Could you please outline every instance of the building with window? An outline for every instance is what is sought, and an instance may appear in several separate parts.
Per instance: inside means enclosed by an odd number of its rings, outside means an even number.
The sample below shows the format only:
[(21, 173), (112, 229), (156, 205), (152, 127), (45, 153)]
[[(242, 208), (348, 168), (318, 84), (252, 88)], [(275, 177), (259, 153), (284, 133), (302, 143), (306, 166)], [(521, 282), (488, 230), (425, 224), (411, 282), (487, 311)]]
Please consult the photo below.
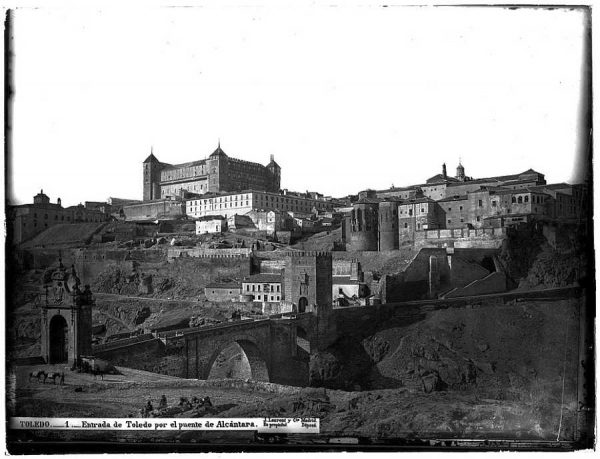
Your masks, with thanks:
[(58, 224), (71, 223), (98, 223), (107, 221), (111, 215), (95, 209), (88, 209), (81, 204), (64, 208), (59, 197), (56, 203), (51, 203), (49, 197), (41, 191), (33, 199), (33, 203), (7, 207), (7, 224), (8, 240), (15, 244), (19, 244), (35, 236), (51, 226)]
[(433, 176), (426, 180), (426, 183), (400, 188), (393, 188), (376, 191), (376, 198), (391, 198), (405, 200), (411, 200), (426, 197), (437, 201), (458, 196), (466, 196), (469, 192), (476, 191), (483, 187), (505, 187), (509, 189), (522, 189), (546, 184), (544, 175), (531, 169), (517, 174), (507, 175), (476, 179), (466, 176), (464, 167), (460, 161), (457, 169), (456, 176), (452, 177), (447, 174), (445, 164), (442, 165), (442, 173)]
[(315, 209), (318, 211), (333, 210), (333, 204), (321, 196), (316, 196), (309, 194), (295, 193), (286, 191), (279, 193), (251, 190), (241, 192), (212, 194), (190, 198), (185, 201), (185, 210), (188, 217), (198, 218), (213, 215), (221, 215), (227, 217), (235, 215), (244, 215), (251, 211), (275, 211), (309, 213)]
[(196, 235), (219, 233), (227, 231), (227, 219), (222, 216), (208, 216), (202, 217), (196, 221)]
[(518, 174), (476, 179), (466, 176), (464, 167), (460, 163), (455, 177), (449, 177), (443, 164), (442, 173), (429, 178), (425, 184), (379, 191), (367, 190), (359, 193), (359, 199), (354, 203), (344, 222), (343, 237), (349, 250), (359, 251), (372, 250), (394, 250), (405, 242), (410, 243), (417, 233), (429, 230), (465, 229), (475, 229), (510, 226), (529, 221), (572, 220), (580, 219), (589, 205), (586, 185), (555, 184), (547, 185), (543, 174), (530, 169)]
[(282, 278), (281, 274), (255, 274), (243, 279), (242, 284), (242, 295), (253, 295), (253, 302), (278, 302), (283, 299)]
[(182, 192), (201, 194), (221, 192), (231, 192), (249, 189), (274, 192), (278, 192), (280, 187), (281, 168), (275, 161), (272, 154), (269, 163), (265, 166), (260, 164), (229, 157), (221, 148), (219, 143), (217, 149), (206, 159), (176, 165), (160, 162), (152, 152), (143, 163), (143, 200), (147, 201), (168, 198), (172, 196), (180, 196)]
[(215, 282), (213, 283), (209, 283), (205, 288), (205, 296), (209, 301), (220, 302), (238, 302), (241, 290), (240, 282)]

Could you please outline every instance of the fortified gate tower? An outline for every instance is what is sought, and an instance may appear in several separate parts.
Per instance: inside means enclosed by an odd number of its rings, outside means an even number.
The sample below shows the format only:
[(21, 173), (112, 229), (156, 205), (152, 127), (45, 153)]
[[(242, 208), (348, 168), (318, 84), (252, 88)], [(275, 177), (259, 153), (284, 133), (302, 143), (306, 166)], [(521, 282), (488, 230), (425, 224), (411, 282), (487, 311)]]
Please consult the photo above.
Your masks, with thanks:
[(92, 351), (91, 339), (92, 335), (92, 307), (95, 303), (88, 284), (81, 292), (80, 287), (80, 281), (76, 274), (74, 266), (69, 271), (64, 267), (60, 258), (59, 265), (44, 281), (46, 293), (45, 298), (45, 303), (42, 308), (41, 329), (41, 354), (47, 363), (51, 364), (66, 363), (73, 365), (79, 356), (91, 355)]
[(284, 296), (287, 302), (292, 303), (295, 311), (300, 313), (309, 312), (316, 312), (318, 308), (325, 309), (331, 309), (332, 301), (332, 258), (330, 252), (294, 251), (285, 252), (286, 258), (284, 276)]

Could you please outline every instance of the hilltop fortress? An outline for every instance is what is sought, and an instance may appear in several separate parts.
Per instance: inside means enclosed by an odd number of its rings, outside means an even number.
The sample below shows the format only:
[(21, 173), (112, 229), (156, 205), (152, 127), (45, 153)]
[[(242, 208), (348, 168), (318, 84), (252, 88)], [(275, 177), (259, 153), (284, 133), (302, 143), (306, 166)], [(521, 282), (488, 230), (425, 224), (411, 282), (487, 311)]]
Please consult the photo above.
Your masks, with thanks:
[(143, 201), (163, 199), (181, 195), (182, 191), (198, 194), (239, 191), (246, 190), (267, 191), (278, 192), (280, 187), (281, 167), (275, 162), (272, 154), (267, 166), (230, 157), (222, 150), (219, 142), (217, 149), (206, 159), (187, 163), (174, 165), (160, 162), (152, 152), (143, 163)]

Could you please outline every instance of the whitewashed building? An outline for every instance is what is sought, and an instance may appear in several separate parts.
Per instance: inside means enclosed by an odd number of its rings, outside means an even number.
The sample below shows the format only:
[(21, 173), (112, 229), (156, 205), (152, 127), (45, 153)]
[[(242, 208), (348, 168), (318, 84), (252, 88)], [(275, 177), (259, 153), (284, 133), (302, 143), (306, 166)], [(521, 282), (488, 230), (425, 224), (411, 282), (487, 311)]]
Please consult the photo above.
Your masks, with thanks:
[(211, 216), (207, 217), (203, 217), (196, 221), (196, 235), (206, 234), (219, 233), (227, 231), (227, 219), (222, 216)]

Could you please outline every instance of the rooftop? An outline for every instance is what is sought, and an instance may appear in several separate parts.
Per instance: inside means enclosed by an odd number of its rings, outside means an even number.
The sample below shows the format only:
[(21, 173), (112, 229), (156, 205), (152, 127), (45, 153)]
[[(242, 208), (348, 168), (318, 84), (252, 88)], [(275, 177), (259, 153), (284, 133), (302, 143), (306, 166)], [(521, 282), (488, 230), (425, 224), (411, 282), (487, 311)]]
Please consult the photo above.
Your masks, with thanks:
[(205, 221), (222, 220), (226, 220), (226, 217), (225, 217), (221, 215), (210, 215), (208, 216), (204, 216), (196, 218), (195, 221)]
[(436, 201), (428, 197), (423, 197), (419, 198), (406, 200), (401, 200), (399, 201), (401, 205), (411, 204), (416, 203), (414, 204), (423, 203), (432, 203), (436, 202)]
[(239, 282), (220, 282), (216, 281), (218, 282), (213, 282), (208, 284), (205, 288), (208, 289), (240, 289), (241, 285)]
[(255, 274), (247, 277), (243, 279), (243, 282), (248, 283), (282, 283), (282, 276), (279, 274), (273, 274), (261, 273), (259, 274)]
[(455, 182), (459, 182), (459, 180), (453, 177), (449, 176), (445, 176), (442, 174), (437, 174), (426, 180), (427, 185), (428, 184), (444, 183)]
[(332, 283), (335, 284), (347, 284), (354, 285), (359, 284), (359, 281), (355, 279), (350, 279), (352, 278), (348, 275), (349, 276), (332, 276)]

